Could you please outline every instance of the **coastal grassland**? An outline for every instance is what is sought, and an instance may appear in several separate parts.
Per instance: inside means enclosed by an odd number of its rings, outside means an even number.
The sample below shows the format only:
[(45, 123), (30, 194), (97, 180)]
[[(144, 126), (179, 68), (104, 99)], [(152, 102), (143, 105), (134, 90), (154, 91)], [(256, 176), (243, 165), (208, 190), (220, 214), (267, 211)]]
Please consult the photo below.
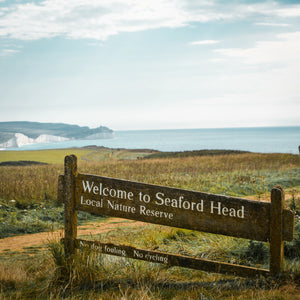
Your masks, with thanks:
[[(0, 299), (132, 299), (295, 299), (299, 298), (300, 275), (300, 156), (288, 154), (272, 154), (241, 153), (213, 156), (203, 156), (143, 159), (135, 160), (118, 160), (108, 156), (104, 161), (87, 161), (79, 160), (78, 168), (79, 172), (131, 180), (173, 187), (242, 197), (260, 200), (268, 200), (272, 186), (279, 184), (283, 186), (287, 196), (286, 206), (293, 208), (297, 215), (294, 241), (285, 244), (285, 272), (281, 278), (273, 279), (244, 279), (181, 268), (119, 258), (88, 251), (79, 251), (71, 270), (66, 262), (62, 245), (57, 241), (51, 241), (49, 249), (33, 252), (30, 248), (21, 253), (8, 251), (0, 254)], [(266, 268), (268, 264), (268, 244), (241, 239), (154, 225), (132, 229), (118, 228), (102, 235), (85, 238), (134, 246), (142, 248), (237, 263)], [(62, 205), (56, 201), (58, 175), (63, 173), (63, 157), (59, 164), (38, 166), (10, 167), (0, 167), (0, 201), (1, 209), (0, 224), (4, 234), (18, 234), (14, 226), (26, 228), (29, 216), (34, 220), (50, 219), (48, 224), (62, 225)], [(86, 215), (81, 218), (88, 220), (90, 216)], [(38, 227), (33, 222), (30, 228)], [(52, 229), (46, 226), (41, 230)]]
[(51, 164), (62, 164), (66, 155), (73, 154), (77, 156), (79, 162), (82, 161), (93, 161), (91, 162), (99, 161), (131, 159), (142, 158), (152, 153), (153, 151), (145, 149), (136, 150), (120, 149), (111, 149), (103, 147), (93, 146), (86, 146), (88, 147), (60, 149), (44, 150), (18, 151), (0, 151), (0, 162), (30, 161), (46, 163)]
[[(124, 179), (172, 187), (242, 197), (260, 200), (269, 200), (272, 187), (278, 184), (282, 185), (286, 192), (288, 200), (298, 201), (300, 190), (300, 156), (288, 154), (265, 154), (245, 153), (214, 156), (207, 156), (176, 158), (125, 160), (118, 160), (114, 159), (95, 162), (87, 162), (79, 159), (78, 172)], [(47, 222), (36, 226), (27, 225), (32, 228), (27, 232), (33, 232), (34, 228), (50, 228), (54, 224), (61, 224), (63, 219), (61, 216), (63, 212), (62, 204), (57, 202), (57, 189), (58, 175), (63, 174), (63, 158), (60, 164), (24, 166), (23, 167), (5, 166), (0, 166), (0, 192), (1, 218), (6, 220), (0, 223), (2, 232), (10, 230), (12, 235), (15, 222), (21, 227), (25, 224), (36, 224), (40, 219)], [(3, 224), (7, 225), (5, 230)]]
[(65, 149), (43, 150), (21, 151), (0, 151), (0, 162), (15, 161), (34, 161), (52, 164), (58, 164), (62, 163), (64, 158), (66, 155), (75, 154), (80, 162), (81, 157), (91, 152), (91, 150), (74, 148)]
[[(279, 184), (286, 189), (297, 189), (300, 185), (300, 156), (289, 154), (264, 154), (249, 153), (245, 154), (236, 154), (213, 156), (207, 156), (176, 158), (125, 160), (114, 160), (87, 162), (79, 159), (78, 172), (142, 182), (179, 188), (235, 196), (243, 196), (254, 195), (258, 199), (271, 190), (274, 185)], [(63, 157), (60, 164), (26, 166), (22, 167), (6, 166), (0, 167), (0, 198), (6, 201), (15, 200), (18, 206), (36, 204), (55, 203), (57, 196), (57, 185), (58, 175), (63, 173)]]

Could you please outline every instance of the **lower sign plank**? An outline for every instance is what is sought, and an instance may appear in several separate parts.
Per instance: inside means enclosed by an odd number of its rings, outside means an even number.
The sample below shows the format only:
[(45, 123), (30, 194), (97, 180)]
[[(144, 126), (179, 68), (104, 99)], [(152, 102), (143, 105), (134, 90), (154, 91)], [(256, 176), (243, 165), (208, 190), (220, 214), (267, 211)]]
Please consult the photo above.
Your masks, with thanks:
[(150, 262), (163, 264), (167, 266), (177, 266), (200, 270), (219, 273), (248, 277), (263, 276), (268, 276), (269, 272), (268, 270), (249, 267), (231, 264), (229, 263), (219, 262), (203, 259), (198, 259), (180, 255), (175, 255), (154, 251), (139, 249), (130, 246), (118, 245), (107, 243), (102, 243), (98, 241), (91, 241), (79, 239), (76, 239), (76, 247), (82, 250), (86, 249), (96, 251), (100, 253), (123, 257), (147, 261)]
[[(270, 203), (198, 192), (141, 183), (105, 177), (83, 174), (79, 174), (76, 178), (76, 189), (75, 193), (76, 201), (76, 209), (102, 215), (113, 216), (163, 225), (220, 234), (262, 241), (269, 241), (270, 237)], [(283, 210), (283, 240), (292, 240), (293, 236), (293, 228), (294, 220), (293, 213), (287, 210)]]

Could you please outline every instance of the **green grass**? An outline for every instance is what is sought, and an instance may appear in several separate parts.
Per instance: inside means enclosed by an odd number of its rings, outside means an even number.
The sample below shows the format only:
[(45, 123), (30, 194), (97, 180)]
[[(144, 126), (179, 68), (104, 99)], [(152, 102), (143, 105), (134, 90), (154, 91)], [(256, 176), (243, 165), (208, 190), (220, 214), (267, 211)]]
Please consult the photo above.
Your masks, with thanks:
[[(56, 206), (52, 204), (41, 205), (35, 204), (28, 207), (24, 207), (19, 208), (16, 206), (16, 202), (0, 200), (0, 238), (18, 235), (28, 234), (55, 230), (63, 228), (64, 222), (64, 210), (63, 206)], [(80, 211), (78, 214), (78, 226), (92, 222), (105, 220), (104, 217), (93, 215), (89, 213)]]
[(75, 154), (78, 158), (80, 162), (81, 157), (91, 152), (91, 150), (87, 150), (72, 148), (68, 149), (64, 149), (46, 150), (24, 151), (0, 151), (0, 162), (11, 161), (17, 161), (21, 160), (28, 161), (35, 161), (53, 164), (61, 164), (64, 160), (65, 155)]
[(210, 156), (223, 155), (234, 154), (249, 153), (248, 151), (228, 150), (192, 150), (194, 151), (189, 151), (169, 152), (161, 152), (153, 153), (144, 158), (150, 159), (157, 158), (181, 158), (186, 157), (205, 156)]
[(93, 162), (98, 161), (126, 159), (132, 160), (138, 158), (142, 158), (150, 154), (152, 151), (144, 150), (138, 150), (116, 149), (110, 149), (102, 147), (90, 146), (91, 147), (61, 149), (45, 150), (18, 151), (0, 151), (0, 162), (13, 161), (34, 161), (52, 164), (62, 164), (66, 155), (73, 154), (77, 156), (79, 162), (84, 161), (91, 161)]

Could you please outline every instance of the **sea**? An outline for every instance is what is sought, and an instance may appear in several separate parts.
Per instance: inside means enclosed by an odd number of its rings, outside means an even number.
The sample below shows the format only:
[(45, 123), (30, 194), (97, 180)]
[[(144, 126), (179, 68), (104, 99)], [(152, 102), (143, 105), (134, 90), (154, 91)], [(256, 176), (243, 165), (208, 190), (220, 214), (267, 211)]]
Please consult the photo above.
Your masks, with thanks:
[(295, 127), (266, 127), (244, 128), (201, 129), (179, 129), (157, 130), (144, 130), (114, 131), (114, 139), (82, 140), (73, 140), (53, 143), (28, 145), (8, 150), (32, 150), (53, 149), (77, 147), (82, 147), (91, 145), (102, 146), (110, 148), (145, 149), (150, 149), (162, 151), (181, 151), (211, 149), (243, 150), (245, 151), (265, 153), (284, 153), (299, 154), (300, 136), (300, 126)]

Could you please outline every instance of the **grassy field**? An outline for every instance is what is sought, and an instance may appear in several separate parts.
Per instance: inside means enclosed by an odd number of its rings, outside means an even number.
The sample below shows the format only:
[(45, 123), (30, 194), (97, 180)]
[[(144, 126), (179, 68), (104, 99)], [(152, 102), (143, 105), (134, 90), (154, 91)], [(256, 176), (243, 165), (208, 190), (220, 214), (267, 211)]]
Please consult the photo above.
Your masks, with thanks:
[[(75, 261), (71, 272), (65, 260), (62, 245), (57, 241), (51, 241), (46, 251), (38, 248), (26, 249), (22, 252), (12, 252), (8, 250), (0, 254), (0, 299), (188, 299), (299, 299), (300, 291), (300, 155), (286, 154), (227, 153), (216, 155), (193, 155), (144, 159), (135, 159), (148, 156), (148, 151), (134, 151), (90, 148), (63, 150), (0, 152), (0, 161), (30, 160), (49, 163), (49, 165), (19, 166), (0, 166), (0, 231), (1, 237), (29, 232), (37, 232), (61, 227), (63, 223), (63, 209), (61, 204), (56, 201), (57, 193), (57, 176), (63, 173), (63, 156), (73, 153), (79, 157), (79, 172), (125, 179), (180, 188), (267, 201), (270, 199), (270, 189), (277, 184), (282, 185), (286, 192), (286, 206), (292, 208), (296, 213), (295, 241), (285, 244), (285, 272), (281, 278), (271, 279), (245, 279), (193, 270), (112, 257), (87, 251), (79, 252)], [(122, 244), (197, 257), (197, 256), (253, 266), (268, 267), (268, 244), (192, 231), (175, 229), (162, 226), (147, 225), (146, 227), (131, 229), (121, 228), (96, 236), (86, 238)], [(98, 220), (95, 216), (80, 213), (79, 218), (81, 223)]]
[(142, 150), (110, 149), (102, 147), (92, 146), (82, 148), (57, 149), (51, 150), (20, 151), (0, 151), (0, 162), (13, 161), (34, 161), (52, 164), (62, 164), (66, 155), (73, 154), (77, 156), (79, 162), (82, 161), (101, 161), (127, 159), (132, 159), (141, 158), (148, 155), (153, 152), (148, 150)]

